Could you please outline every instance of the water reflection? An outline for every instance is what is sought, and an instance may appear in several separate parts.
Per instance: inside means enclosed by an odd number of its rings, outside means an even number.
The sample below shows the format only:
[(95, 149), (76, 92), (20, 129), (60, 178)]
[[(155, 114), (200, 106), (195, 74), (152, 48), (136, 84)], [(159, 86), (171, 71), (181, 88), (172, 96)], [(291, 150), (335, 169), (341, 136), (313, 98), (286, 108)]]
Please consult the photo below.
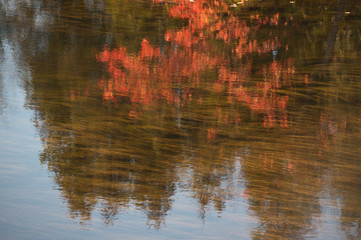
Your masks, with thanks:
[[(251, 223), (250, 238), (286, 238), (335, 237), (360, 238), (360, 166), (358, 158), (360, 151), (360, 70), (357, 64), (361, 58), (359, 21), (360, 7), (356, 0), (342, 4), (337, 1), (292, 3), (288, 1), (267, 4), (253, 1), (242, 1), (235, 4), (224, 1), (108, 1), (63, 1), (59, 3), (44, 1), (30, 1), (26, 7), (19, 7), (15, 0), (1, 5), (8, 26), (0, 41), (11, 42), (19, 62), (28, 62), (32, 79), (24, 81), (27, 97), (27, 106), (35, 111), (33, 120), (44, 144), (40, 159), (47, 167), (69, 210), (69, 215), (87, 224), (99, 213), (106, 224), (116, 224), (119, 216), (135, 209), (145, 214), (147, 224), (157, 229), (166, 229), (167, 221), (182, 194), (189, 193), (196, 203), (198, 217), (207, 225), (207, 217), (215, 212), (220, 217), (234, 211), (242, 217), (247, 214)], [(247, 213), (235, 210), (231, 206), (243, 203), (248, 209)], [(354, 8), (352, 13), (344, 14)]]

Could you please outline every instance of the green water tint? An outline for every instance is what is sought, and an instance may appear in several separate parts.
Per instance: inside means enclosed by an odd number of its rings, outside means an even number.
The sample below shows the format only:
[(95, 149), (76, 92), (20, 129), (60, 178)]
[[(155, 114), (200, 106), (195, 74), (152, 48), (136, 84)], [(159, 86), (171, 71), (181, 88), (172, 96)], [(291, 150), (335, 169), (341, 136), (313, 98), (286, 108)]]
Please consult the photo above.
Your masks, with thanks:
[[(57, 4), (46, 1), (32, 1), (22, 7), (15, 2), (2, 3), (3, 19), (6, 23), (0, 40), (6, 53), (8, 44), (22, 73), (19, 78), (26, 95), (25, 106), (33, 111), (32, 121), (41, 140), (40, 162), (46, 167), (67, 211), (66, 215), (76, 219), (72, 224), (88, 226), (89, 233), (123, 232), (121, 236), (129, 238), (181, 238), (200, 239), (210, 237), (221, 239), (293, 239), (314, 238), (356, 239), (361, 237), (361, 191), (360, 136), (361, 110), (360, 106), (361, 54), (361, 7), (357, 0), (343, 3), (337, 1), (271, 2), (248, 1), (235, 3), (228, 1), (110, 1), (65, 1)], [(66, 238), (67, 234), (50, 225), (48, 231), (59, 232), (59, 238)], [(6, 115), (6, 98), (2, 97), (0, 113)], [(123, 230), (127, 226), (135, 226), (137, 230)], [(4, 227), (8, 237), (9, 228)]]

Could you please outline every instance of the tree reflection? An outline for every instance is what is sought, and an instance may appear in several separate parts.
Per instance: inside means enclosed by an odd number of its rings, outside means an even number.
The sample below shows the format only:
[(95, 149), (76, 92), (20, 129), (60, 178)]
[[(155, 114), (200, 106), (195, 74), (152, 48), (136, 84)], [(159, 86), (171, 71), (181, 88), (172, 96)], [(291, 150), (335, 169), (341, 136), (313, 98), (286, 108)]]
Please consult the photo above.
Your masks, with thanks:
[[(258, 225), (253, 229), (252, 234), (253, 238), (257, 239), (262, 238), (290, 238), (294, 239), (303, 238), (307, 236), (315, 236), (315, 230), (320, 226), (314, 223), (315, 219), (321, 214), (320, 205), (317, 195), (321, 189), (321, 182), (317, 176), (322, 170), (308, 162), (304, 157), (315, 158), (314, 153), (304, 154), (301, 149), (283, 142), (291, 139), (281, 139), (282, 143), (276, 144), (283, 144), (287, 150), (279, 152), (271, 151), (263, 151), (259, 154), (255, 154), (248, 159), (244, 164), (244, 170), (245, 178), (248, 179), (247, 186), (248, 199), (250, 202), (250, 209), (259, 221)], [(272, 149), (270, 143), (266, 143), (263, 147)], [(294, 142), (293, 144), (301, 144), (303, 143)]]
[[(343, 229), (350, 236), (360, 237), (359, 217), (355, 210), (359, 208), (359, 174), (348, 169), (356, 164), (359, 136), (357, 136), (359, 121), (359, 84), (359, 72), (356, 65), (345, 65), (349, 62), (358, 63), (360, 50), (358, 43), (360, 32), (356, 26), (348, 28), (339, 23), (333, 44), (334, 49), (326, 65), (323, 61), (327, 45), (324, 41), (333, 23), (333, 16), (323, 8), (338, 9), (338, 1), (305, 2), (291, 6), (289, 1), (278, 1), (269, 5), (253, 1), (242, 1), (234, 4), (223, 0), (204, 1), (109, 1), (90, 2), (76, 1), (50, 4), (47, 0), (43, 3), (54, 18), (37, 31), (29, 26), (29, 41), (35, 46), (27, 51), (24, 39), (18, 39), (17, 50), (31, 57), (32, 80), (25, 85), (28, 96), (28, 105), (35, 110), (35, 121), (45, 146), (40, 159), (49, 169), (68, 206), (70, 216), (90, 223), (94, 213), (100, 213), (107, 224), (113, 224), (119, 215), (135, 207), (147, 216), (147, 223), (157, 229), (165, 225), (167, 215), (171, 212), (176, 194), (182, 190), (189, 191), (198, 203), (200, 217), (205, 220), (208, 211), (215, 211), (221, 216), (231, 202), (241, 201), (247, 204), (250, 214), (257, 222), (252, 231), (252, 238), (304, 238), (316, 235), (322, 216), (321, 196), (326, 189), (342, 200), (340, 221)], [(315, 4), (323, 12), (324, 22), (313, 12)], [(341, 155), (351, 153), (344, 163)], [(37, 13), (27, 12), (35, 21)], [(331, 173), (332, 166), (340, 169)], [(345, 177), (346, 169), (352, 173)], [(351, 106), (348, 112), (343, 106)]]

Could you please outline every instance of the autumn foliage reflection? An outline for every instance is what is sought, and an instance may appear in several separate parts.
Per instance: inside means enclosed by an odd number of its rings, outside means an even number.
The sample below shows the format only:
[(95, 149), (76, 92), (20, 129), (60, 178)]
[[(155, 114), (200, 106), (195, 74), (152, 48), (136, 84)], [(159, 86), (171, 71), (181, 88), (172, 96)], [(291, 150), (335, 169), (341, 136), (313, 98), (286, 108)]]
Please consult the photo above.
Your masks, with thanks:
[[(153, 1), (160, 8), (150, 11), (148, 5), (132, 15), (141, 15), (141, 22), (153, 23), (166, 9), (169, 16), (177, 19), (176, 23), (164, 18), (155, 26), (163, 29), (158, 33), (141, 30), (141, 37), (135, 41), (128, 36), (129, 30), (122, 28), (127, 37), (104, 39), (103, 33), (110, 30), (97, 25), (88, 41), (79, 36), (71, 17), (67, 29), (77, 41), (56, 41), (51, 45), (49, 58), (34, 59), (33, 88), (29, 88), (30, 102), (36, 113), (35, 120), (44, 145), (40, 158), (42, 163), (46, 164), (69, 209), (69, 215), (87, 224), (100, 213), (105, 223), (128, 222), (126, 213), (138, 210), (145, 214), (147, 224), (157, 229), (164, 227), (166, 218), (179, 217), (176, 209), (183, 200), (182, 191), (191, 195), (190, 212), (195, 208), (202, 220), (221, 213), (225, 225), (231, 211), (239, 216), (231, 220), (238, 225), (243, 217), (260, 224), (249, 233), (256, 239), (272, 238), (293, 239), (313, 237), (308, 233), (318, 228), (315, 222), (323, 214), (341, 208), (341, 200), (335, 208), (321, 210), (322, 189), (332, 189), (333, 185), (328, 179), (337, 179), (340, 199), (345, 195), (349, 199), (342, 208), (345, 223), (343, 227), (352, 233), (360, 218), (355, 213), (359, 207), (359, 185), (351, 185), (360, 182), (358, 174), (348, 174), (357, 165), (359, 144), (359, 132), (360, 120), (359, 106), (347, 109), (343, 103), (361, 99), (353, 84), (360, 82), (354, 71), (357, 65), (337, 65), (341, 74), (317, 78), (304, 61), (317, 58), (318, 52), (311, 51), (306, 40), (328, 31), (328, 23), (312, 26), (309, 20), (297, 17), (294, 23), (288, 11), (277, 14), (274, 7), (261, 11), (243, 11), (251, 16), (239, 15), (223, 1)], [(110, 43), (94, 59), (93, 46), (99, 46), (105, 42)], [(115, 18), (125, 16), (124, 12), (137, 6), (129, 5), (117, 15), (109, 14)], [(349, 44), (340, 44), (340, 52), (349, 54)], [(355, 32), (346, 32), (338, 39), (345, 41)], [(137, 26), (138, 22), (130, 23), (121, 18), (120, 25)], [(106, 73), (98, 79), (99, 65), (104, 66)], [(248, 208), (248, 213), (237, 210), (237, 203)], [(295, 38), (300, 36), (305, 43), (301, 49)], [(335, 174), (335, 169), (343, 165), (345, 170)], [(124, 45), (113, 47), (112, 42), (121, 41)], [(95, 86), (90, 83), (94, 75), (97, 81)], [(334, 103), (330, 109), (324, 109), (330, 102)], [(348, 86), (342, 78), (351, 79)], [(316, 43), (324, 42), (324, 38), (319, 38)], [(148, 12), (152, 18), (143, 17)], [(135, 29), (132, 36), (140, 34)], [(353, 45), (358, 46), (358, 36)], [(100, 88), (103, 101), (98, 95)], [(297, 64), (298, 77), (294, 71)], [(56, 35), (48, 38), (59, 39)], [(291, 29), (293, 23), (297, 29)]]
[[(278, 89), (291, 86), (290, 76), (295, 72), (292, 59), (278, 60), (277, 54), (280, 48), (287, 52), (287, 47), (282, 47), (276, 36), (261, 42), (253, 38), (262, 25), (278, 26), (279, 22), (279, 14), (261, 19), (259, 16), (252, 16), (249, 21), (241, 20), (235, 16), (224, 1), (191, 1), (177, 0), (170, 3), (165, 3), (170, 17), (186, 20), (188, 24), (184, 28), (167, 31), (164, 37), (167, 43), (163, 46), (154, 46), (146, 39), (142, 40), (140, 53), (129, 53), (125, 47), (113, 48), (106, 46), (102, 52), (97, 55), (97, 59), (106, 65), (109, 76), (99, 79), (99, 86), (102, 90), (104, 100), (115, 102), (126, 100), (133, 104), (147, 106), (158, 105), (162, 100), (177, 107), (193, 101), (196, 104), (202, 104), (203, 97), (199, 90), (208, 82), (213, 80), (213, 89), (207, 89), (207, 94), (227, 96), (229, 103), (238, 102), (248, 106), (249, 110), (264, 116), (263, 124), (265, 128), (280, 127), (288, 127), (287, 112), (288, 96), (279, 94)], [(252, 55), (267, 56), (269, 60), (264, 62), (260, 67), (254, 67)], [(208, 129), (208, 139), (213, 140), (216, 135), (216, 129)], [(223, 52), (230, 50), (234, 59), (229, 59), (229, 55)], [(213, 73), (212, 77), (203, 77), (207, 71)], [(153, 0), (154, 5), (165, 1)], [(130, 110), (129, 116), (134, 116), (135, 112)], [(232, 116), (231, 119), (239, 119), (239, 116)]]

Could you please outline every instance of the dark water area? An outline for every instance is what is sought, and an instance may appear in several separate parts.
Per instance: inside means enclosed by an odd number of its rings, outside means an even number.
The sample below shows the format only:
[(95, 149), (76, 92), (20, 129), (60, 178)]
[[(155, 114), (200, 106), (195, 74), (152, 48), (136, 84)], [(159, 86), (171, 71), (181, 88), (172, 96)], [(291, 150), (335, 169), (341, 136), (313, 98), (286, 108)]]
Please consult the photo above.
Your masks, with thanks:
[(0, 239), (312, 239), (361, 239), (361, 3), (357, 0), (343, 1), (331, 0), (277, 1), (175, 0), (171, 1), (81, 0), (56, 1), (42, 0), (0, 0)]

